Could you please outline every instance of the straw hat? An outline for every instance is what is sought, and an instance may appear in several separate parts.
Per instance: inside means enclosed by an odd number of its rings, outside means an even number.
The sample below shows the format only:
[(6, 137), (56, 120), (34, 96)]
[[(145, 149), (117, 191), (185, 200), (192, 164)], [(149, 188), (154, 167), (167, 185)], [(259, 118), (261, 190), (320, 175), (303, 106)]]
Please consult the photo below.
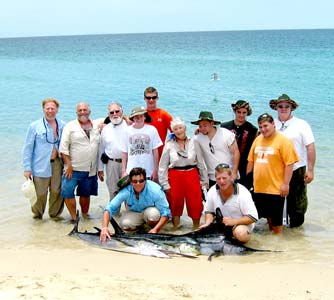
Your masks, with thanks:
[(287, 94), (282, 94), (278, 99), (274, 99), (270, 100), (269, 105), (273, 110), (277, 110), (277, 105), (281, 102), (287, 102), (291, 105), (291, 109), (292, 111), (296, 109), (298, 106), (298, 105), (295, 100), (291, 99)]

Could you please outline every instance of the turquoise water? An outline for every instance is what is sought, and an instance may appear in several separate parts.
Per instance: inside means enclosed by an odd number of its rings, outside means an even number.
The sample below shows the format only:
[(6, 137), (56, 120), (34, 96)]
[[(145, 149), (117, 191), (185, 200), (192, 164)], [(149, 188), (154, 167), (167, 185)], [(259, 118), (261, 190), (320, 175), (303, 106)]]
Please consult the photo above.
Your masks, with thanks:
[[(258, 115), (266, 111), (275, 114), (268, 106), (269, 100), (286, 92), (300, 104), (294, 115), (304, 118), (311, 124), (316, 138), (317, 156), (315, 179), (309, 187), (310, 203), (305, 226), (299, 230), (287, 230), (284, 239), (286, 252), (290, 255), (290, 249), (298, 249), (296, 257), (307, 260), (325, 261), (334, 254), (334, 208), (332, 204), (334, 179), (332, 174), (334, 145), (332, 102), (334, 98), (334, 30), (280, 30), (272, 31), (206, 32), (184, 33), (110, 35), (0, 39), (0, 133), (2, 142), (0, 146), (1, 185), (0, 238), (9, 247), (45, 244), (50, 246), (59, 241), (59, 236), (70, 231), (70, 225), (64, 221), (56, 223), (45, 220), (39, 223), (31, 220), (29, 206), (19, 190), (23, 181), (21, 162), (21, 149), (28, 124), (41, 116), (41, 100), (46, 97), (56, 97), (61, 103), (59, 115), (65, 122), (75, 118), (75, 104), (80, 101), (88, 101), (91, 105), (93, 118), (105, 117), (108, 101), (119, 100), (128, 113), (133, 106), (145, 105), (142, 93), (147, 86), (152, 85), (158, 89), (160, 98), (158, 104), (168, 110), (172, 115), (184, 118), (189, 125), (188, 132), (192, 134), (194, 127), (188, 123), (196, 119), (200, 110), (212, 110), (216, 119), (226, 121), (234, 118), (229, 104), (238, 99), (249, 100), (253, 108), (253, 115), (248, 119), (254, 123)], [(100, 196), (94, 200), (91, 208), (93, 219), (86, 222), (86, 226), (99, 225), (101, 212), (100, 205), (104, 206), (107, 201), (106, 187), (100, 184)], [(276, 245), (275, 240), (265, 232), (255, 235), (255, 243)], [(219, 73), (220, 80), (210, 81), (213, 72)], [(69, 247), (67, 239), (61, 247)], [(66, 220), (68, 214), (66, 210), (63, 215)]]

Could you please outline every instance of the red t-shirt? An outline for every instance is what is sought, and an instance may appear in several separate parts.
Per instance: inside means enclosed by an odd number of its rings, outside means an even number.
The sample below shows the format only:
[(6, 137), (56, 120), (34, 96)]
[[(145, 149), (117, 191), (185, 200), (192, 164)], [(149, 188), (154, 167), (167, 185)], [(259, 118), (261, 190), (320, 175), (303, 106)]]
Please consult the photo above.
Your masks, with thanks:
[(148, 113), (152, 119), (152, 122), (146, 124), (152, 125), (156, 128), (161, 139), (163, 143), (162, 147), (161, 145), (159, 148), (159, 156), (160, 158), (163, 150), (163, 144), (164, 145), (168, 129), (171, 133), (171, 129), (170, 125), (172, 118), (172, 116), (166, 111), (162, 109), (158, 108), (156, 110), (152, 111), (148, 111)]

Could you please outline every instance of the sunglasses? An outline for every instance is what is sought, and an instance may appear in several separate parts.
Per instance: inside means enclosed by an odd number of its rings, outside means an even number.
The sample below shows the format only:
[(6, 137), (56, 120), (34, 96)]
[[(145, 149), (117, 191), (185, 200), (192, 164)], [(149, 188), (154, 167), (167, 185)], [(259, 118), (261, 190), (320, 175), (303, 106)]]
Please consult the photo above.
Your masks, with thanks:
[(120, 110), (116, 110), (114, 111), (110, 111), (109, 114), (111, 115), (116, 114), (120, 112)]
[(144, 183), (145, 181), (145, 179), (141, 179), (137, 180), (135, 179), (131, 181), (133, 184)]
[(215, 150), (212, 144), (211, 143), (210, 141), (209, 144), (210, 152), (213, 154), (215, 154)]
[(144, 97), (148, 100), (155, 100), (159, 97), (157, 96), (150, 96), (152, 97), (148, 96), (146, 96)]
[(215, 169), (216, 171), (222, 169), (230, 169), (230, 168), (229, 164), (225, 163), (221, 163), (217, 165)]
[(291, 107), (291, 106), (287, 104), (288, 105), (277, 105), (277, 107), (281, 109), (285, 108), (286, 109)]

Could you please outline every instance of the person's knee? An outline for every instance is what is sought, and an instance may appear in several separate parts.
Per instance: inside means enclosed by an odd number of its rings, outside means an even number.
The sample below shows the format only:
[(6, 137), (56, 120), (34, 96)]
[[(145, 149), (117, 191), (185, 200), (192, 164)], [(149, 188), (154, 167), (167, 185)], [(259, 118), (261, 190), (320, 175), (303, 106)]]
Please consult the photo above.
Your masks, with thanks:
[(122, 218), (120, 221), (120, 225), (122, 229), (127, 230), (135, 230), (136, 228), (131, 220), (127, 218)]
[(148, 223), (157, 223), (160, 219), (161, 215), (159, 211), (156, 207), (150, 207), (146, 208), (143, 214), (144, 221)]
[(248, 227), (249, 226), (243, 225), (238, 225), (240, 226), (236, 226), (233, 230), (233, 234), (234, 238), (243, 243), (245, 243), (249, 241), (250, 239), (250, 231)]

